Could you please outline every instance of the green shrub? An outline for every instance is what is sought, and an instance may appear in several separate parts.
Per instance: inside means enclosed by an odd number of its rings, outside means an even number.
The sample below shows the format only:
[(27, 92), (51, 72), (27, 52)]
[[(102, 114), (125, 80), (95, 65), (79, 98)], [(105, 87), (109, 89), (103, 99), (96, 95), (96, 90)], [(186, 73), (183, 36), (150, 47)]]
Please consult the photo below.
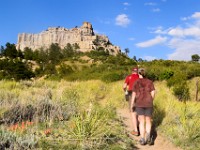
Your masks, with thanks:
[(154, 73), (151, 71), (149, 73), (148, 71), (146, 75), (147, 77), (147, 78), (153, 81), (154, 81), (158, 80), (158, 76)]
[(166, 71), (165, 71), (159, 75), (159, 80), (168, 80), (169, 79), (174, 75), (174, 71), (168, 70)]
[(179, 73), (175, 73), (172, 77), (167, 80), (167, 86), (170, 87), (180, 84), (182, 84), (184, 82), (185, 83), (187, 79), (187, 78), (186, 74), (185, 74), (181, 72), (177, 72)]
[[(127, 138), (127, 137), (123, 132), (123, 128), (119, 126), (119, 124), (115, 121), (112, 119), (116, 117), (116, 113), (114, 108), (110, 107), (103, 108), (99, 106), (94, 106), (92, 107), (86, 111), (80, 113), (72, 118), (66, 128), (67, 130), (67, 134), (71, 140), (72, 138), (75, 143), (75, 145), (79, 145), (80, 150), (81, 149), (109, 149), (118, 142), (124, 142)], [(128, 145), (126, 142), (126, 148), (130, 149), (132, 145)], [(122, 150), (122, 145), (120, 145), (121, 147)]]
[(114, 73), (109, 73), (102, 76), (101, 80), (105, 82), (112, 82), (122, 80), (124, 78), (123, 75), (113, 72)]
[(173, 90), (174, 94), (180, 101), (187, 100), (190, 98), (189, 89), (189, 87), (188, 87), (186, 82), (181, 82), (183, 83), (178, 84), (173, 87)]
[(58, 69), (58, 73), (61, 75), (64, 75), (72, 73), (73, 71), (72, 67), (68, 65), (65, 65), (64, 63), (60, 65)]

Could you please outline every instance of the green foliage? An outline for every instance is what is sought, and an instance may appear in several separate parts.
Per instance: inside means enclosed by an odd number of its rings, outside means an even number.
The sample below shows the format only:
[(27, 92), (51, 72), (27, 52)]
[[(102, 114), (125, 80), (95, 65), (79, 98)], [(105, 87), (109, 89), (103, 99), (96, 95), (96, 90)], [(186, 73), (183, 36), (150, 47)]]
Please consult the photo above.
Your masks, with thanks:
[(199, 129), (200, 125), (199, 116), (198, 110), (199, 112), (199, 105), (194, 103), (195, 104), (189, 103), (184, 103), (174, 106), (174, 109), (176, 109), (172, 112), (176, 113), (176, 116), (169, 116), (167, 117), (171, 117), (170, 122), (168, 122), (168, 125), (164, 124), (162, 126), (168, 136), (170, 136), (173, 141), (176, 145), (178, 145), (184, 149), (191, 150), (198, 150), (200, 147), (199, 141), (200, 139), (200, 134)]
[(160, 80), (167, 80), (171, 78), (174, 74), (174, 71), (168, 70), (160, 74), (159, 79)]
[(70, 81), (79, 80), (87, 80), (96, 79), (101, 80), (106, 82), (110, 82), (117, 81), (124, 79), (124, 78), (127, 74), (127, 69), (132, 67), (118, 66), (120, 65), (106, 64), (102, 64), (100, 65), (93, 65), (90, 67), (85, 67), (78, 71), (75, 71), (65, 76), (63, 76), (66, 80)]
[(6, 48), (2, 50), (4, 51), (1, 51), (2, 55), (13, 59), (14, 57), (15, 59), (18, 55), (18, 52), (15, 46), (15, 44), (6, 43)]
[(34, 58), (34, 52), (32, 51), (33, 50), (27, 47), (25, 47), (24, 50), (23, 54), (24, 52), (24, 59), (29, 60), (33, 60)]
[(76, 43), (72, 45), (74, 50), (76, 50), (80, 48), (78, 44)]
[(181, 83), (186, 84), (186, 80), (187, 78), (186, 74), (184, 74), (180, 72), (177, 73), (173, 75), (175, 76), (173, 76), (169, 79), (167, 81), (167, 86), (170, 87), (181, 84)]
[(86, 55), (93, 59), (95, 60), (93, 61), (95, 61), (102, 60), (100, 61), (106, 60), (106, 57), (109, 56), (109, 53), (102, 50), (96, 51), (98, 50), (93, 50), (89, 52), (86, 52)]
[(150, 78), (151, 77), (157, 80), (167, 80), (173, 77), (174, 75), (175, 77), (177, 73), (180, 73), (186, 75), (187, 78), (185, 79), (189, 79), (193, 77), (199, 76), (200, 68), (198, 63), (192, 62), (183, 62), (179, 61), (161, 60), (154, 60), (150, 62), (139, 62), (138, 64), (142, 67), (144, 67), (147, 71), (147, 75), (150, 74)]
[(176, 84), (173, 88), (174, 95), (180, 100), (183, 101), (184, 100), (188, 100), (190, 98), (189, 89), (186, 82), (181, 82), (183, 83)]
[(199, 61), (200, 57), (198, 54), (195, 54), (191, 56), (192, 60), (192, 61), (197, 62)]
[(29, 78), (34, 77), (34, 74), (33, 73), (25, 63), (18, 59), (11, 59), (13, 60), (6, 59), (2, 59), (4, 60), (0, 60), (0, 70), (2, 70), (0, 74), (0, 78), (2, 79), (6, 78), (7, 79), (13, 79), (17, 80), (24, 79), (31, 79)]
[[(62, 51), (63, 57), (66, 58), (70, 58), (74, 56), (75, 52), (75, 50), (74, 50), (72, 45), (69, 43), (64, 47), (64, 49)], [(79, 46), (75, 45), (75, 49), (79, 48), (77, 47)]]
[(68, 75), (74, 72), (71, 66), (67, 65), (63, 63), (62, 65), (61, 63), (58, 69), (58, 72), (61, 76)]
[[(199, 121), (200, 113), (200, 103), (198, 102), (186, 101), (182, 102), (178, 101), (176, 97), (171, 93), (173, 93), (173, 89), (168, 89), (164, 81), (161, 83), (156, 82), (155, 87), (156, 85), (156, 89), (159, 89), (159, 92), (157, 92), (154, 102), (155, 109), (153, 119), (155, 122), (159, 122), (160, 126), (159, 124), (158, 130), (163, 133), (166, 137), (176, 145), (186, 150), (197, 150), (200, 148), (200, 144), (199, 142), (200, 138), (200, 134), (199, 130), (200, 126), (200, 119)], [(189, 84), (189, 88), (196, 85), (192, 84), (194, 85)]]
[(130, 52), (129, 48), (125, 48), (125, 50), (124, 50), (126, 55), (128, 55), (129, 51)]
[(57, 43), (52, 43), (54, 44), (51, 44), (48, 50), (48, 59), (51, 63), (52, 64), (56, 64), (60, 62), (62, 57), (61, 49)]
[[(122, 128), (120, 128), (118, 124), (112, 119), (116, 117), (114, 109), (111, 107), (106, 108), (102, 108), (99, 106), (93, 106), (89, 108), (87, 112), (85, 111), (80, 114), (76, 115), (66, 127), (68, 136), (75, 141), (75, 144), (79, 146), (80, 149), (111, 149), (108, 147), (112, 147), (113, 144), (114, 146), (116, 142), (121, 141), (123, 136), (124, 136), (125, 139), (125, 135), (120, 135), (124, 133), (123, 132)], [(130, 145), (129, 148), (131, 148)]]
[(192, 63), (192, 65), (191, 63), (187, 70), (187, 79), (191, 79), (195, 77), (199, 77), (200, 75), (200, 64), (196, 63)]
[(121, 74), (114, 72), (113, 73), (109, 73), (102, 76), (101, 80), (105, 82), (113, 82), (118, 81), (124, 79), (124, 76)]
[[(33, 82), (29, 81), (22, 81), (18, 82), (12, 81), (6, 81), (2, 80), (0, 86), (0, 102), (2, 106), (0, 110), (0, 113), (6, 114), (3, 119), (3, 120), (7, 119), (18, 122), (20, 117), (24, 119), (28, 116), (28, 112), (34, 111), (33, 119), (35, 127), (21, 134), (16, 135), (17, 139), (21, 139), (21, 143), (30, 144), (34, 134), (37, 140), (32, 141), (39, 141), (36, 147), (32, 144), (33, 149), (35, 148), (48, 149), (133, 149), (133, 143), (125, 133), (122, 125), (119, 118), (117, 118), (115, 109), (121, 107), (125, 106), (123, 96), (123, 92), (121, 89), (122, 81), (109, 83), (105, 83), (100, 81), (89, 81), (69, 82), (62, 80), (61, 81), (37, 80)], [(153, 122), (159, 131), (167, 135), (168, 138), (184, 149), (197, 149), (200, 147), (199, 142), (199, 133), (200, 124), (199, 120), (200, 112), (199, 108), (200, 108), (199, 102), (194, 102), (188, 101), (184, 103), (177, 101), (177, 98), (171, 94), (173, 92), (173, 88), (170, 89), (165, 86), (166, 81), (155, 82), (155, 86), (158, 91), (155, 98), (154, 104), (155, 108), (154, 111)], [(105, 70), (106, 74), (110, 71), (124, 69), (128, 69), (121, 66), (116, 66), (109, 64), (103, 68), (103, 64), (97, 71), (98, 75), (103, 74)], [(6, 140), (4, 139), (11, 139), (11, 137), (7, 138), (7, 134), (2, 134), (0, 137), (0, 143), (4, 145)], [(51, 133), (45, 136), (43, 130), (47, 127), (51, 128)], [(178, 78), (187, 79), (186, 76), (181, 77), (181, 72), (180, 75), (176, 73), (172, 78), (175, 76)], [(96, 73), (97, 66), (94, 66), (93, 71)], [(29, 143), (23, 139), (30, 140)], [(25, 148), (17, 148), (14, 149), (27, 149)], [(177, 86), (179, 84), (175, 84), (173, 87)], [(108, 72), (106, 70), (109, 66)], [(6, 126), (4, 123), (2, 126)], [(28, 132), (29, 136), (26, 135)]]
[(158, 80), (158, 76), (152, 71), (150, 71), (146, 73), (147, 78), (153, 81), (154, 81)]

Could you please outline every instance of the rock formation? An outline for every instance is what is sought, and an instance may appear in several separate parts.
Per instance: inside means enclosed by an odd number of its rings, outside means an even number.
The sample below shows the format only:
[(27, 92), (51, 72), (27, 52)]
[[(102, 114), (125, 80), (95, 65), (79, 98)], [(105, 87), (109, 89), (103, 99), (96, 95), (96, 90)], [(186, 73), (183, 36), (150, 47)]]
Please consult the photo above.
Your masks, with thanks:
[(53, 43), (58, 43), (58, 45), (62, 48), (64, 48), (68, 43), (73, 44), (77, 43), (79, 45), (80, 49), (78, 49), (82, 52), (85, 52), (93, 50), (100, 48), (106, 50), (108, 50), (111, 54), (115, 55), (120, 52), (120, 47), (112, 45), (109, 41), (108, 37), (104, 35), (102, 35), (94, 34), (92, 26), (89, 22), (83, 22), (83, 24), (80, 28), (76, 27), (71, 29), (67, 29), (63, 27), (49, 27), (46, 31), (42, 31), (42, 32), (38, 34), (34, 34), (24, 33), (18, 35), (18, 39), (17, 46), (16, 44), (17, 49), (21, 49), (23, 51), (25, 47), (28, 47), (34, 50), (42, 48), (47, 49)]

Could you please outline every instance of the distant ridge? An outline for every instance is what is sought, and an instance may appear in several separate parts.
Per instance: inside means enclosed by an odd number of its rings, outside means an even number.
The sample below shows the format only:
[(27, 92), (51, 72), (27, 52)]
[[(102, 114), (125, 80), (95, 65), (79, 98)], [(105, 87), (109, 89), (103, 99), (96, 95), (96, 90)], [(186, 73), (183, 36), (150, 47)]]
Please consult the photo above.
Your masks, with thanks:
[(93, 32), (93, 28), (91, 23), (87, 22), (83, 22), (83, 25), (80, 27), (74, 27), (76, 28), (69, 29), (62, 27), (49, 27), (47, 30), (37, 34), (27, 33), (22, 33), (18, 34), (18, 38), (17, 45), (16, 44), (17, 49), (21, 49), (23, 51), (25, 47), (28, 47), (34, 50), (42, 48), (46, 49), (47, 48), (53, 43), (58, 43), (58, 45), (62, 48), (64, 48), (68, 43), (73, 44), (77, 43), (80, 47), (79, 51), (83, 52), (87, 52), (92, 50), (99, 49), (108, 51), (110, 54), (115, 55), (121, 52), (120, 48), (121, 47), (112, 45), (107, 36), (103, 35), (96, 34)]

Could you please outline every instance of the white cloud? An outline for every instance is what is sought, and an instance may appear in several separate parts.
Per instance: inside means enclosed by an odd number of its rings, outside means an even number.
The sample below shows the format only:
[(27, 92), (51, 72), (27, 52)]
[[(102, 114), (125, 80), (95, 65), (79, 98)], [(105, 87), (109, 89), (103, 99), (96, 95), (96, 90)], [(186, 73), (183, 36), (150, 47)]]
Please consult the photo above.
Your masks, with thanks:
[(131, 41), (135, 40), (135, 38), (132, 38), (132, 37), (128, 39)]
[(184, 32), (182, 28), (180, 27), (176, 27), (178, 28), (172, 28), (168, 33), (168, 35), (175, 36), (183, 37), (184, 36)]
[(167, 38), (166, 37), (156, 36), (155, 38), (144, 42), (138, 43), (136, 45), (137, 47), (141, 47), (144, 48), (149, 47), (160, 44), (166, 42)]
[(123, 5), (127, 6), (131, 5), (127, 2), (124, 2)]
[(174, 36), (184, 37), (188, 36), (195, 37), (200, 37), (200, 28), (195, 26), (187, 28), (183, 28), (179, 27), (171, 29), (168, 33), (169, 35)]
[(129, 24), (130, 24), (131, 21), (126, 14), (121, 14), (117, 16), (115, 20), (116, 21), (116, 25), (120, 26), (125, 27)]
[(159, 8), (155, 8), (151, 10), (154, 12), (160, 12), (160, 9)]
[(183, 21), (186, 21), (190, 18), (186, 17), (181, 17), (182, 22)]
[(149, 61), (157, 59), (156, 57), (152, 56), (144, 56), (143, 59)]
[(166, 30), (167, 29), (163, 30), (165, 29), (161, 26), (159, 26), (155, 28), (151, 28), (151, 30), (154, 30), (150, 33), (161, 34), (166, 34), (170, 31), (168, 30), (172, 30), (170, 28)]
[(183, 21), (186, 21), (192, 19), (200, 20), (200, 12), (196, 12), (190, 16), (186, 17), (181, 17), (182, 22)]
[[(168, 45), (171, 49), (174, 49), (174, 52), (168, 55), (168, 59), (177, 60), (191, 60), (191, 56), (194, 54), (199, 54), (200, 56), (200, 16), (200, 12), (195, 12), (195, 13), (188, 17), (186, 17), (183, 19), (181, 20), (187, 21), (191, 21), (186, 23), (189, 26), (183, 27), (177, 27), (171, 28), (167, 34), (169, 35), (171, 39)], [(190, 20), (193, 19), (195, 20)], [(194, 22), (191, 22), (192, 21)]]
[(149, 3), (145, 3), (144, 5), (149, 6), (156, 6), (157, 4), (153, 2), (147, 2)]
[[(136, 46), (145, 48), (146, 47), (157, 45), (155, 44), (165, 43), (173, 52), (167, 55), (168, 59), (175, 60), (191, 60), (191, 56), (195, 54), (196, 54), (200, 55), (200, 12), (196, 12), (191, 15), (191, 16), (181, 18), (183, 22), (184, 20), (184, 24), (176, 26), (177, 27), (172, 27), (165, 29), (161, 26), (159, 26), (155, 28), (150, 28), (150, 30), (154, 30), (151, 33), (158, 35), (156, 38), (143, 42), (136, 44)], [(163, 37), (159, 36), (161, 35), (165, 36)]]
[(200, 40), (191, 40), (185, 39), (176, 38), (172, 39), (169, 43), (169, 46), (174, 49), (176, 50), (172, 53), (168, 55), (168, 59), (173, 60), (191, 60), (191, 56), (194, 54), (200, 54)]
[(200, 19), (200, 12), (195, 12), (191, 17), (196, 19)]

